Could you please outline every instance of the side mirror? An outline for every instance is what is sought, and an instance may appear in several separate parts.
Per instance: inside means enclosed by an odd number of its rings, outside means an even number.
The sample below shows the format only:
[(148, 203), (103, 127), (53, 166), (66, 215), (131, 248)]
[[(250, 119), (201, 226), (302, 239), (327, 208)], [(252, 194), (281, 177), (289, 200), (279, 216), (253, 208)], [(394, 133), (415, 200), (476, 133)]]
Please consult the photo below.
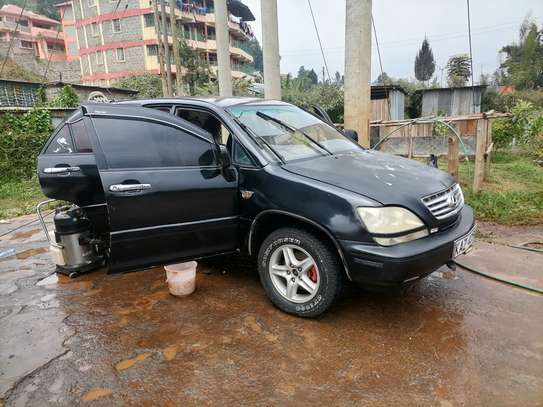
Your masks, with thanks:
[(232, 163), (231, 162), (230, 154), (226, 146), (224, 145), (219, 145), (219, 161), (222, 167), (226, 169), (226, 168), (230, 168)]
[(355, 130), (351, 129), (345, 129), (343, 132), (345, 136), (353, 141), (358, 143), (359, 137), (358, 139), (358, 134)]

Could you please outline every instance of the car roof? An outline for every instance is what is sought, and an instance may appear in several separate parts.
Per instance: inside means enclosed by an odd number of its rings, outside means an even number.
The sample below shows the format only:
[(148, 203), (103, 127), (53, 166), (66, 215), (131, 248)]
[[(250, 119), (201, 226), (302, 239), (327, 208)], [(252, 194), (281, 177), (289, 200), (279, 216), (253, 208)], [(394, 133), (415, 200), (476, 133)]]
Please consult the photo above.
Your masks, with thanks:
[(91, 117), (115, 117), (124, 116), (139, 117), (148, 119), (152, 119), (181, 127), (209, 140), (213, 142), (213, 137), (210, 133), (186, 120), (162, 111), (147, 108), (137, 105), (93, 103), (81, 103), (81, 109), (84, 114)]
[(114, 104), (130, 104), (137, 105), (158, 104), (162, 103), (167, 104), (173, 104), (187, 102), (189, 103), (194, 102), (199, 102), (211, 104), (224, 109), (230, 107), (240, 105), (287, 105), (289, 104), (281, 101), (252, 97), (230, 97), (208, 96), (185, 96), (181, 97), (173, 97), (157, 98), (133, 100), (117, 102)]

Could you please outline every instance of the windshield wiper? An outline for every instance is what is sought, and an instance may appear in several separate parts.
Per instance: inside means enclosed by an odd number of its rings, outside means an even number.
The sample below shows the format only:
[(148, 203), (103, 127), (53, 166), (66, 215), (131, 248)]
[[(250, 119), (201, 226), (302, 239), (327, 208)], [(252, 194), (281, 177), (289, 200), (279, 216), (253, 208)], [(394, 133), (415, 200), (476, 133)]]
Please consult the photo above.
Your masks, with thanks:
[(277, 124), (285, 129), (291, 133), (295, 133), (298, 132), (304, 136), (313, 143), (326, 152), (330, 155), (333, 155), (333, 153), (321, 144), (300, 129), (294, 128), (280, 120), (257, 110), (256, 115), (265, 120), (273, 122)]
[(269, 150), (284, 164), (286, 163), (286, 162), (283, 156), (273, 149), (269, 143), (261, 136), (257, 134), (234, 115), (231, 115), (234, 121), (258, 144), (259, 144), (256, 139), (262, 141)]

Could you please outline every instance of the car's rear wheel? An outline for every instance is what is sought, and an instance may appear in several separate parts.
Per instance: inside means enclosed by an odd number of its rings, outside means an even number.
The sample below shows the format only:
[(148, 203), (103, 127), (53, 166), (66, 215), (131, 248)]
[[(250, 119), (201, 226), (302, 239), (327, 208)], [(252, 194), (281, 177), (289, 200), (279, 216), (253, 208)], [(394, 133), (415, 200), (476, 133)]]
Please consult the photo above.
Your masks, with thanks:
[(274, 232), (267, 237), (261, 246), (258, 259), (260, 280), (268, 296), (274, 305), (285, 312), (304, 317), (314, 317), (320, 315), (329, 308), (340, 295), (343, 281), (342, 271), (337, 257), (330, 246), (312, 234), (300, 229), (290, 228), (284, 228)]

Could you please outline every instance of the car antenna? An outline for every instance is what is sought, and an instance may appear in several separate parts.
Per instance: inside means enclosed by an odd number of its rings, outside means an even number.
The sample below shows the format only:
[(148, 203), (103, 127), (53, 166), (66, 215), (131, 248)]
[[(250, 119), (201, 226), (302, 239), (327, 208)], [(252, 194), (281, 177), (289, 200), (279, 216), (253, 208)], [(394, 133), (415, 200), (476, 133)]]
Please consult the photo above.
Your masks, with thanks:
[(320, 148), (325, 151), (330, 155), (334, 154), (320, 143), (315, 140), (310, 136), (301, 130), (300, 129), (296, 129), (278, 119), (259, 111), (257, 110), (256, 115), (267, 121), (273, 122), (286, 129), (291, 133), (295, 133), (297, 131), (300, 133)]

